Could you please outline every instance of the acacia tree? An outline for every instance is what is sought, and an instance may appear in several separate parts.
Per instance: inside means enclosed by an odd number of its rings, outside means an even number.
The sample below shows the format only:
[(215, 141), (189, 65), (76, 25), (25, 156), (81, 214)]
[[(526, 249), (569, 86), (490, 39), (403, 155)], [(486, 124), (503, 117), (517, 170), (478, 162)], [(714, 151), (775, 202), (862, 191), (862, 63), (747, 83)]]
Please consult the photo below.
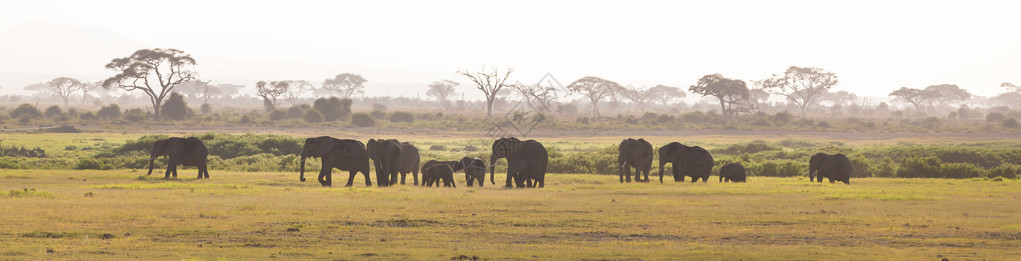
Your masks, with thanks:
[(140, 91), (148, 97), (153, 107), (155, 120), (159, 121), (161, 105), (168, 94), (180, 83), (197, 78), (197, 73), (188, 68), (197, 64), (195, 60), (189, 55), (180, 50), (155, 48), (138, 50), (128, 57), (114, 59), (104, 67), (119, 73), (103, 81), (104, 88), (115, 86), (128, 91)]
[(774, 94), (785, 96), (790, 101), (800, 107), (801, 111), (801, 116), (805, 118), (807, 107), (815, 103), (819, 97), (833, 86), (838, 83), (838, 77), (834, 73), (825, 71), (819, 68), (790, 66), (782, 75), (774, 75), (770, 78), (762, 81), (762, 87)]
[(282, 95), (288, 91), (289, 84), (285, 81), (274, 81), (268, 83), (264, 81), (259, 81), (256, 85), (257, 95), (263, 99), (266, 111), (270, 111), (274, 110), (277, 104), (277, 98)]
[(656, 86), (649, 88), (648, 92), (652, 100), (659, 103), (663, 106), (668, 106), (671, 101), (684, 98), (686, 95), (680, 88), (662, 85), (656, 85)]
[(748, 99), (749, 95), (749, 91), (745, 82), (741, 80), (726, 78), (719, 74), (706, 75), (699, 79), (697, 83), (689, 88), (689, 91), (704, 96), (712, 96), (718, 98), (721, 108), (721, 113), (725, 116), (732, 116), (735, 114), (731, 109), (734, 104), (742, 100)]
[(364, 84), (368, 81), (359, 75), (350, 73), (341, 73), (330, 79), (326, 79), (322, 84), (322, 91), (329, 93), (335, 93), (342, 98), (349, 99), (356, 94), (364, 93)]
[(932, 102), (940, 108), (943, 108), (956, 101), (965, 101), (973, 96), (966, 90), (962, 89), (956, 85), (952, 84), (940, 84), (938, 85), (933, 85), (926, 87), (924, 91), (928, 92)]
[(921, 110), (920, 107), (927, 101), (932, 98), (931, 93), (924, 90), (917, 89), (905, 87), (901, 87), (901, 88), (890, 93), (889, 96), (894, 97), (899, 100), (912, 104), (916, 110)]
[(217, 97), (223, 93), (218, 86), (209, 84), (212, 81), (202, 81), (195, 79), (189, 81), (183, 82), (178, 86), (176, 92), (181, 93), (192, 99), (201, 99), (204, 104), (208, 104), (208, 100), (214, 97)]
[(302, 96), (306, 94), (314, 91), (314, 87), (310, 82), (303, 80), (288, 80), (284, 81), (288, 86), (286, 91), (282, 97), (292, 106), (300, 103)]
[(84, 104), (86, 103), (88, 96), (89, 98), (89, 93), (94, 91), (95, 90), (102, 87), (102, 82), (85, 82), (83, 81), (80, 89), (78, 89), (82, 92), (82, 96), (81, 103)]
[(586, 76), (569, 84), (566, 88), (572, 93), (577, 93), (588, 97), (592, 106), (592, 112), (594, 117), (599, 117), (598, 102), (616, 92), (621, 92), (624, 88), (616, 82), (592, 76)]
[(441, 103), (444, 108), (444, 110), (449, 109), (451, 103), (450, 102), (456, 94), (456, 90), (455, 86), (459, 85), (459, 83), (449, 80), (441, 80), (434, 82), (428, 86), (427, 96), (430, 96), (435, 98)]
[(646, 89), (637, 87), (633, 87), (629, 86), (625, 90), (622, 95), (628, 100), (639, 107), (643, 111), (645, 111), (645, 105), (648, 101), (653, 99), (651, 89)]
[(457, 73), (470, 79), (476, 86), (476, 88), (483, 92), (485, 96), (487, 105), (487, 118), (491, 117), (493, 105), (497, 98), (499, 92), (506, 86), (505, 84), (510, 74), (515, 70), (512, 68), (508, 68), (502, 76), (500, 75), (499, 71), (496, 67), (492, 67), (490, 71), (486, 71), (485, 66), (481, 66), (480, 70), (474, 72), (466, 70), (462, 71), (460, 69)]
[(78, 80), (68, 77), (59, 77), (50, 81), (45, 85), (37, 85), (36, 91), (51, 93), (61, 98), (66, 109), (68, 107), (69, 99), (71, 94), (81, 89), (85, 84)]
[(549, 86), (542, 86), (538, 84), (532, 85), (528, 85), (517, 83), (511, 86), (515, 90), (524, 98), (526, 102), (533, 110), (545, 113), (551, 113), (555, 111), (556, 107), (556, 102), (558, 98), (556, 88)]

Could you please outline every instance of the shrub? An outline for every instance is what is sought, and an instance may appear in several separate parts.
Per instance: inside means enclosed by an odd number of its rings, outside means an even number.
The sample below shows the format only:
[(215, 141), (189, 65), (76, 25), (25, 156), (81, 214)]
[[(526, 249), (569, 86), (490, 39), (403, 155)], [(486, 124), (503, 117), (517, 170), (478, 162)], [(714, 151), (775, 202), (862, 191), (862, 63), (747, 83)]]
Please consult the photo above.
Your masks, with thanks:
[(203, 103), (200, 107), (200, 110), (203, 115), (207, 115), (211, 113), (211, 105), (207, 103)]
[(371, 127), (375, 125), (375, 121), (374, 120), (369, 114), (363, 113), (356, 113), (352, 115), (351, 124), (361, 127)]
[(253, 122), (252, 118), (248, 115), (245, 115), (241, 117), (239, 121), (240, 124), (249, 124)]
[(874, 168), (873, 177), (894, 177), (896, 173), (897, 166), (895, 162), (890, 158), (886, 157), (878, 164)]
[(63, 114), (63, 112), (58, 105), (54, 105), (47, 108), (44, 114), (46, 118), (48, 118), (61, 115)]
[(292, 118), (300, 118), (304, 116), (306, 109), (302, 107), (310, 107), (307, 105), (302, 105), (300, 106), (293, 106), (287, 109), (287, 117)]
[(642, 115), (641, 119), (644, 120), (648, 121), (652, 120), (656, 120), (659, 116), (657, 113), (651, 112), (647, 112)]
[(345, 119), (351, 112), (351, 107), (352, 101), (349, 99), (340, 99), (336, 97), (332, 97), (328, 98), (321, 98), (314, 101), (313, 108), (319, 111), (325, 121), (335, 121)]
[(30, 104), (25, 103), (18, 106), (18, 107), (9, 113), (10, 117), (15, 118), (21, 118), (25, 117), (32, 118), (38, 118), (43, 116), (42, 112), (41, 112), (34, 106)]
[(378, 103), (373, 103), (372, 107), (372, 111), (374, 112), (378, 111), (381, 112), (385, 112), (388, 110), (387, 105)]
[(79, 114), (79, 119), (85, 121), (91, 120), (95, 120), (97, 118), (95, 114), (92, 112), (86, 112), (80, 115)]
[(1005, 116), (1001, 113), (997, 112), (995, 112), (987, 114), (986, 119), (987, 122), (1000, 122), (1004, 120), (1005, 120)]
[(944, 163), (941, 167), (941, 178), (964, 179), (971, 178), (975, 178), (985, 176), (986, 171), (982, 168), (976, 165), (968, 163)]
[(753, 142), (746, 144), (735, 144), (731, 145), (724, 149), (720, 150), (714, 150), (713, 153), (730, 154), (752, 154), (764, 151), (773, 150), (780, 150), (780, 148), (774, 146), (764, 142)]
[(273, 121), (277, 121), (285, 119), (287, 116), (287, 112), (286, 112), (282, 110), (275, 110), (270, 113), (270, 120)]
[(75, 168), (81, 170), (85, 169), (100, 170), (106, 170), (113, 168), (107, 164), (104, 160), (92, 158), (81, 158), (76, 165)]
[(822, 121), (820, 120), (816, 125), (821, 128), (829, 128), (832, 126), (826, 121)]
[(386, 114), (385, 111), (381, 111), (375, 110), (370, 113), (370, 114), (373, 118), (378, 119), (384, 119), (386, 118)]
[(23, 116), (19, 118), (19, 123), (23, 124), (27, 124), (31, 122), (32, 119), (33, 118), (27, 115), (23, 115)]
[(183, 96), (175, 92), (170, 94), (170, 96), (166, 102), (161, 106), (160, 114), (168, 119), (178, 121), (186, 119), (188, 116), (188, 108)]
[(129, 121), (132, 122), (141, 122), (145, 120), (146, 118), (146, 114), (139, 108), (133, 108), (135, 109), (131, 109), (124, 111), (123, 116), (124, 119)]
[(303, 119), (307, 122), (314, 123), (318, 123), (324, 121), (324, 118), (322, 114), (316, 109), (311, 109), (313, 110), (308, 110), (303, 117)]
[(788, 112), (784, 111), (785, 112), (779, 112), (773, 115), (773, 121), (777, 122), (788, 123), (792, 119), (792, 115)]
[(97, 113), (96, 116), (102, 118), (107, 119), (111, 119), (120, 118), (121, 116), (121, 111), (118, 105), (116, 104), (111, 104), (107, 106), (103, 106)]
[(576, 117), (576, 122), (583, 124), (588, 124), (590, 123), (590, 119), (587, 117), (578, 117), (577, 119)]
[(1012, 128), (1017, 128), (1019, 125), (1016, 119), (1012, 118), (1008, 118), (1010, 119), (1003, 120), (1001, 124), (1003, 127)]
[(1019, 173), (1021, 173), (1021, 166), (1016, 165), (1012, 164), (1005, 164), (998, 166), (989, 170), (987, 176), (990, 178), (1002, 177), (1003, 178), (1014, 179), (1018, 178)]
[(941, 168), (942, 163), (940, 159), (934, 156), (924, 157), (913, 156), (902, 158), (897, 171), (897, 177), (908, 178), (935, 177), (939, 177), (942, 175)]
[(798, 162), (791, 160), (772, 160), (758, 164), (757, 168), (752, 168), (754, 173), (758, 176), (779, 177), (790, 177), (799, 176), (803, 173), (807, 173), (808, 167), (806, 163)]
[(398, 111), (393, 113), (390, 117), (390, 121), (393, 122), (404, 122), (413, 123), (416, 117), (412, 114), (407, 112)]
[(431, 145), (429, 149), (431, 151), (444, 151), (447, 149), (442, 145)]
[(750, 124), (753, 126), (766, 127), (770, 127), (772, 126), (769, 121), (768, 121), (764, 119), (757, 119)]

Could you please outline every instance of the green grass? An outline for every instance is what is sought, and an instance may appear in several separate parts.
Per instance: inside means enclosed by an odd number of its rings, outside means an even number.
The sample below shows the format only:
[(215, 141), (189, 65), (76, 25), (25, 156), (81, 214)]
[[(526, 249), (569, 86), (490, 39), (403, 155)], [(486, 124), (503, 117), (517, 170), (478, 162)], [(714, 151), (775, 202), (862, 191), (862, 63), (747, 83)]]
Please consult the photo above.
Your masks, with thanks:
[[(675, 183), (668, 177), (665, 182), (618, 184), (616, 176), (549, 174), (545, 189), (504, 189), (494, 186), (466, 188), (462, 177), (457, 177), (459, 188), (426, 188), (407, 186), (365, 188), (357, 181), (354, 188), (322, 188), (313, 180), (301, 183), (293, 172), (211, 172), (210, 180), (196, 180), (190, 174), (173, 181), (130, 170), (87, 171), (73, 170), (0, 170), (0, 191), (44, 196), (0, 196), (0, 259), (230, 259), (391, 259), (446, 260), (462, 255), (494, 260), (517, 259), (593, 259), (852, 260), (871, 259), (908, 260), (949, 258), (1007, 260), (1021, 258), (1021, 250), (1016, 247), (1021, 239), (1021, 181), (869, 178), (852, 180), (851, 185), (808, 182), (805, 178), (750, 178), (750, 183)], [(346, 183), (347, 175), (338, 175), (334, 183)]]

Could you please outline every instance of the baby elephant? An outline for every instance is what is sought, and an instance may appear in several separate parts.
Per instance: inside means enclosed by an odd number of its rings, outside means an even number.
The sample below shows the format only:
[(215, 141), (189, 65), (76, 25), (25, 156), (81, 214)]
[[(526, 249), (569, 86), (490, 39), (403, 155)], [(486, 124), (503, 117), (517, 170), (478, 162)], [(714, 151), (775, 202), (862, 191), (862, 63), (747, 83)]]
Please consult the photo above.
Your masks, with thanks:
[(746, 171), (744, 167), (739, 163), (731, 163), (721, 167), (719, 177), (720, 175), (720, 182), (732, 182), (746, 182)]
[(421, 185), (431, 187), (435, 182), (439, 187), (439, 183), (442, 179), (445, 187), (456, 187), (453, 177), (453, 172), (461, 170), (463, 167), (459, 161), (442, 161), (430, 160), (423, 165), (422, 170), (423, 181)]
[(478, 158), (465, 157), (460, 160), (461, 167), (462, 165), (466, 176), (467, 186), (472, 187), (474, 182), (476, 180), (481, 188), (484, 184), (484, 178), (487, 170), (486, 163), (482, 160)]

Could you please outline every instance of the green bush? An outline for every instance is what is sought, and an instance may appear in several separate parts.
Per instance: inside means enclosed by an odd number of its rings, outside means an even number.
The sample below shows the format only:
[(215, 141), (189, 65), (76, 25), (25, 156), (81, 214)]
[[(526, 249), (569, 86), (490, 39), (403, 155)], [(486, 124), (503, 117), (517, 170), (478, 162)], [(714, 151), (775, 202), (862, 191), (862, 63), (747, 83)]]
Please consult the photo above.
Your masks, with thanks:
[(941, 167), (942, 163), (940, 159), (932, 156), (924, 157), (913, 156), (913, 157), (902, 158), (899, 164), (899, 167), (897, 171), (897, 177), (908, 178), (940, 178), (942, 174)]
[(390, 117), (390, 121), (393, 122), (402, 122), (413, 123), (415, 119), (414, 115), (408, 112), (396, 111)]
[(987, 122), (994, 122), (992, 123), (999, 122), (1003, 122), (1001, 121), (1005, 120), (1005, 116), (1002, 113), (996, 112), (991, 113), (987, 114), (986, 119)]
[(1021, 170), (1021, 166), (1016, 165), (1012, 164), (1004, 164), (993, 168), (989, 170), (987, 176), (990, 178), (994, 178), (999, 177), (1011, 179), (1017, 179)]
[(188, 108), (183, 96), (175, 92), (173, 92), (162, 106), (160, 111), (161, 115), (167, 119), (177, 121), (184, 120), (192, 113), (189, 113), (190, 109)]
[(941, 178), (962, 179), (982, 177), (986, 175), (986, 170), (976, 165), (967, 163), (944, 163), (941, 167)]
[(105, 170), (112, 169), (112, 167), (101, 159), (87, 158), (80, 158), (75, 168), (76, 169), (85, 170), (83, 169), (101, 170)]
[(321, 98), (314, 101), (313, 108), (321, 113), (324, 121), (336, 121), (345, 119), (351, 112), (352, 99), (340, 99), (336, 97), (331, 97), (329, 98)]
[(306, 112), (303, 118), (306, 122), (314, 123), (318, 123), (324, 121), (324, 117), (323, 116), (319, 111), (315, 109), (311, 109)]
[(270, 118), (268, 118), (272, 121), (279, 121), (284, 119), (287, 118), (287, 112), (282, 110), (275, 110), (270, 113)]
[(59, 106), (55, 105), (48, 107), (45, 112), (44, 115), (48, 118), (61, 115), (63, 114), (63, 112)]
[(351, 124), (361, 127), (371, 127), (375, 125), (375, 122), (373, 118), (369, 114), (363, 113), (354, 113), (356, 114), (352, 115)]
[(15, 109), (9, 113), (11, 118), (21, 118), (25, 117), (32, 118), (39, 118), (43, 116), (43, 113), (39, 111), (36, 107), (30, 104), (25, 103), (20, 105)]
[(96, 116), (102, 118), (109, 119), (113, 119), (120, 118), (121, 114), (121, 110), (117, 104), (111, 104), (107, 106), (103, 106), (97, 113)]
[(139, 108), (135, 108), (133, 109), (125, 110), (123, 114), (123, 118), (131, 122), (140, 122), (145, 121), (146, 117), (146, 113)]
[(1020, 125), (1019, 124), (1016, 119), (1012, 118), (1010, 118), (1002, 121), (1001, 125), (1004, 127), (1011, 128), (1016, 128)]
[(807, 162), (803, 162), (790, 160), (774, 160), (758, 163), (760, 164), (752, 164), (752, 166), (747, 166), (750, 170), (753, 173), (757, 176), (778, 177), (790, 177), (806, 175), (808, 171), (808, 167)]

